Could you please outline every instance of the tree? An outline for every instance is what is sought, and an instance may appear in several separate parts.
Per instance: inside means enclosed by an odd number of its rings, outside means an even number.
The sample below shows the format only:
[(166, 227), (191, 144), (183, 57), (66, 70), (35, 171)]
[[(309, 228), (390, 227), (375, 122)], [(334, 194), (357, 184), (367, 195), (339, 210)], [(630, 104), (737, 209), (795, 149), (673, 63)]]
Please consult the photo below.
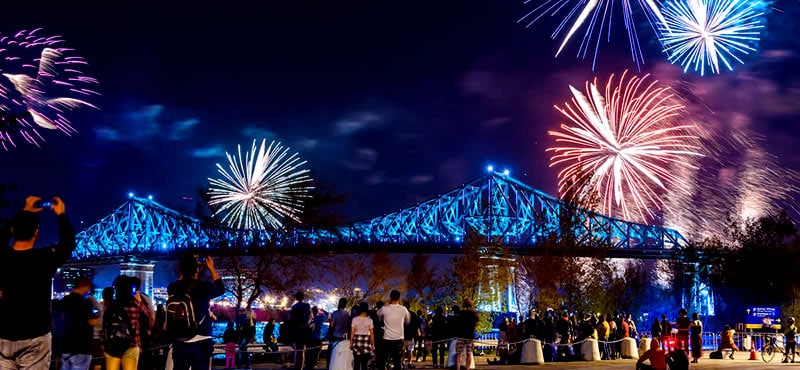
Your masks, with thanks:
[(397, 264), (396, 259), (391, 257), (388, 253), (382, 251), (374, 253), (370, 256), (370, 262), (368, 267), (369, 273), (367, 277), (367, 284), (364, 293), (364, 297), (372, 303), (382, 300), (387, 301), (390, 291), (396, 289), (401, 291), (405, 291), (402, 269)]
[(717, 293), (715, 297), (721, 309), (721, 316), (729, 322), (740, 322), (744, 316), (745, 308), (754, 305), (781, 305), (786, 316), (800, 313), (798, 302), (800, 286), (794, 275), (800, 260), (800, 243), (795, 225), (785, 212), (741, 222), (730, 217), (728, 228), (720, 235), (705, 240), (698, 245), (696, 261), (702, 281), (707, 281)]
[[(582, 194), (575, 191), (564, 194), (564, 202), (557, 207), (557, 225), (547, 233), (540, 244), (534, 247), (543, 251), (541, 256), (518, 256), (515, 278), (516, 288), (522, 296), (517, 300), (526, 303), (526, 313), (533, 309), (542, 310), (549, 308), (576, 311), (583, 311), (597, 306), (597, 302), (605, 299), (607, 294), (602, 290), (610, 284), (609, 266), (604, 262), (603, 255), (609, 247), (606, 240), (602, 239), (603, 230), (589, 230), (592, 225), (590, 218), (597, 215), (593, 210), (599, 202), (595, 193)], [(541, 224), (547, 224), (546, 215), (540, 213)], [(593, 254), (597, 256), (590, 258), (575, 256), (581, 254)], [(567, 189), (577, 189), (568, 185)]]
[(315, 275), (322, 277), (322, 283), (329, 286), (338, 296), (348, 299), (348, 306), (352, 306), (363, 298), (364, 289), (369, 271), (365, 255), (335, 255), (327, 257), (318, 256), (315, 264), (317, 272)]
[(501, 242), (499, 238), (490, 241), (471, 230), (464, 239), (462, 247), (462, 254), (451, 258), (450, 268), (443, 273), (437, 283), (438, 287), (433, 301), (438, 305), (445, 307), (449, 307), (453, 305), (461, 305), (464, 299), (471, 299), (479, 313), (480, 320), (477, 328), (477, 332), (486, 332), (492, 328), (492, 311), (504, 311), (508, 305), (504, 292), (507, 287), (511, 284), (513, 275), (511, 271), (515, 261), (509, 257), (508, 250)]
[(430, 260), (430, 255), (426, 254), (418, 253), (411, 257), (411, 264), (406, 283), (407, 290), (407, 296), (414, 301), (418, 302), (424, 306), (429, 306), (433, 301), (433, 293), (435, 286), (436, 276), (435, 272), (429, 264)]

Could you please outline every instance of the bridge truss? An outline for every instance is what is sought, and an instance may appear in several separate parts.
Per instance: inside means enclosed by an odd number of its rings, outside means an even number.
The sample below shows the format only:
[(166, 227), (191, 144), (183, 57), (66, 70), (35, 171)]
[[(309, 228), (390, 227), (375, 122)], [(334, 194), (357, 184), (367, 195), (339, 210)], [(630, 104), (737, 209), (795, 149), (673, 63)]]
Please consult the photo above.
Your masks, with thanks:
[(599, 253), (612, 257), (671, 258), (688, 246), (688, 242), (675, 230), (656, 226), (628, 222), (576, 207), (528, 186), (511, 177), (496, 173), (491, 173), (449, 192), (408, 208), (371, 219), (331, 228), (317, 229), (298, 229), (286, 231), (236, 230), (205, 224), (198, 220), (170, 209), (152, 200), (132, 197), (108, 216), (77, 235), (78, 246), (73, 256), (74, 262), (141, 257), (146, 259), (168, 258), (189, 249), (206, 250), (211, 253), (231, 250), (246, 254), (257, 254), (260, 250), (274, 249), (284, 253), (318, 253), (392, 251), (399, 252), (458, 253), (466, 240), (485, 240), (487, 245), (503, 245), (516, 254), (558, 253), (557, 248), (548, 248), (548, 242), (569, 237), (583, 248), (566, 252), (588, 255)]

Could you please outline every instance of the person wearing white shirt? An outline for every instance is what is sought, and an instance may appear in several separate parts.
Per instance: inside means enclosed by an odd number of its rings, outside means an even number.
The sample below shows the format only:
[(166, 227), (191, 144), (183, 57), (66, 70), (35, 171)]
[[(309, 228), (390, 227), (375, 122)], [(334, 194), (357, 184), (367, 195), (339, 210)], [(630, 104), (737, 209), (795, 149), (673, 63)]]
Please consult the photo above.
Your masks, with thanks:
[[(382, 307), (378, 312), (378, 318), (384, 322), (383, 348), (386, 353), (380, 358), (385, 359), (390, 357), (395, 369), (401, 369), (401, 357), (403, 352), (404, 330), (404, 326), (409, 323), (411, 319), (409, 311), (400, 303), (400, 292), (393, 289), (390, 293), (390, 300), (389, 304)], [(378, 368), (384, 368), (385, 364), (378, 364)]]

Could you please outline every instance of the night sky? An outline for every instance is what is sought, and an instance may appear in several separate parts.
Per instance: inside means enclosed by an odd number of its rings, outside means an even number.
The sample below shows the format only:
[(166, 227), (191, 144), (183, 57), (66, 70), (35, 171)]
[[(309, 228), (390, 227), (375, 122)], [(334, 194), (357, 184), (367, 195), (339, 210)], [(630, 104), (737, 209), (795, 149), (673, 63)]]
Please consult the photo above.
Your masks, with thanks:
[[(84, 109), (70, 115), (79, 133), (72, 138), (49, 132), (41, 150), (25, 143), (8, 152), (1, 152), (4, 182), (15, 181), (21, 186), (16, 194), (62, 195), (74, 221), (91, 224), (125, 201), (128, 191), (144, 196), (151, 193), (159, 203), (190, 212), (198, 190), (216, 173), (215, 164), (239, 144), (249, 148), (253, 138), (283, 141), (299, 152), (320, 180), (351, 196), (341, 210), (348, 221), (380, 215), (435, 196), (483, 174), (487, 164), (510, 169), (513, 176), (550, 194), (556, 193), (555, 171), (548, 168), (546, 148), (554, 143), (546, 132), (562, 122), (552, 107), (569, 99), (569, 83), (579, 88), (589, 78), (635, 69), (620, 27), (610, 45), (601, 45), (597, 72), (591, 71), (591, 60), (574, 59), (576, 44), (556, 60), (553, 56), (558, 44), (549, 37), (556, 23), (546, 19), (527, 30), (516, 21), (531, 7), (515, 0), (357, 1), (225, 2), (143, 1), (127, 2), (17, 2), (0, 12), (0, 33), (43, 27), (48, 34), (58, 34), (90, 62), (87, 72), (98, 79), (101, 96), (93, 101), (101, 110)], [(797, 69), (800, 45), (797, 2), (776, 3), (758, 55), (747, 59), (747, 65), (705, 79), (668, 65), (647, 23), (640, 25), (646, 60), (643, 70), (661, 79), (682, 79), (700, 89), (711, 86), (725, 93), (703, 101), (715, 114), (744, 116), (747, 125), (763, 137), (763, 149), (778, 157), (782, 165), (800, 170), (797, 127), (800, 114), (800, 74)]]

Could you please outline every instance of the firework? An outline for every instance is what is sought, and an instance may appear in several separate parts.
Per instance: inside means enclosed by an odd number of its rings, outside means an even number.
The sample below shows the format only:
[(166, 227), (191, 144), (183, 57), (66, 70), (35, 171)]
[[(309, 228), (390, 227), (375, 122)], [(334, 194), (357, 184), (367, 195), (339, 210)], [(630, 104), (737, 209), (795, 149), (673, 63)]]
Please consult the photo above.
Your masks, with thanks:
[(555, 153), (551, 158), (551, 166), (564, 166), (559, 173), (559, 193), (564, 194), (584, 194), (588, 191), (596, 192), (602, 203), (602, 213), (644, 222), (652, 221), (653, 211), (661, 207), (659, 192), (671, 186), (685, 189), (689, 187), (684, 180), (675, 176), (672, 167), (684, 165), (687, 157), (701, 156), (698, 146), (694, 145), (696, 125), (690, 122), (680, 124), (677, 116), (684, 110), (669, 87), (659, 87), (657, 81), (647, 82), (648, 75), (642, 78), (634, 76), (626, 79), (627, 70), (616, 82), (612, 74), (607, 83), (604, 94), (599, 90), (597, 80), (586, 83), (586, 94), (571, 86), (573, 99), (562, 107), (555, 106), (572, 124), (561, 124), (561, 131), (549, 131), (550, 135), (555, 137), (558, 146), (546, 149)]
[[(725, 240), (726, 232), (733, 225), (786, 210), (795, 220), (800, 214), (797, 195), (800, 190), (800, 174), (780, 154), (780, 148), (769, 142), (767, 137), (760, 133), (759, 123), (770, 120), (777, 115), (783, 117), (785, 110), (764, 103), (779, 101), (785, 91), (764, 89), (774, 84), (774, 77), (769, 75), (782, 70), (772, 62), (743, 67), (748, 70), (745, 74), (727, 74), (711, 79), (702, 79), (689, 83), (676, 78), (681, 72), (663, 74), (663, 80), (671, 82), (672, 86), (684, 100), (687, 115), (704, 124), (700, 136), (700, 146), (704, 148), (704, 157), (686, 158), (694, 169), (677, 171), (675, 175), (685, 179), (693, 186), (689, 193), (670, 189), (661, 197), (664, 201), (663, 224), (678, 231), (691, 242), (713, 237)], [(772, 155), (767, 149), (777, 151)]]
[(40, 130), (54, 130), (70, 135), (76, 132), (66, 116), (67, 112), (83, 106), (96, 108), (85, 99), (98, 94), (90, 88), (98, 82), (93, 78), (87, 76), (80, 70), (88, 64), (82, 57), (75, 56), (73, 50), (62, 46), (63, 40), (58, 36), (39, 36), (39, 29), (31, 31), (21, 31), (12, 36), (0, 35), (0, 96), (0, 145), (6, 150), (16, 146), (15, 136), (19, 136), (29, 143), (38, 146), (44, 140)]
[(696, 169), (677, 174), (691, 182), (694, 191), (688, 192), (669, 191), (665, 193), (664, 222), (665, 226), (675, 229), (690, 240), (697, 241), (713, 237), (722, 238), (731, 224), (737, 224), (779, 212), (784, 208), (796, 216), (797, 212), (796, 204), (793, 197), (797, 194), (800, 181), (800, 174), (779, 164), (778, 158), (762, 150), (763, 138), (746, 128), (737, 128), (729, 130), (719, 130), (702, 139), (703, 145), (714, 150), (706, 157), (688, 159)]
[(755, 52), (759, 37), (760, 29), (764, 27), (761, 20), (763, 12), (759, 11), (760, 2), (743, 0), (674, 0), (668, 2), (664, 8), (665, 21), (659, 33), (659, 38), (671, 63), (681, 65), (685, 72), (692, 68), (703, 76), (708, 68), (713, 73), (720, 74), (720, 65), (732, 71), (732, 62), (744, 63), (739, 55), (745, 55)]
[(226, 153), (228, 159), (229, 171), (217, 163), (218, 172), (223, 177), (219, 179), (210, 179), (209, 204), (216, 209), (215, 214), (222, 216), (222, 222), (232, 227), (242, 229), (251, 229), (282, 228), (284, 222), (287, 218), (299, 222), (298, 217), (302, 209), (303, 203), (312, 187), (308, 169), (300, 168), (307, 162), (301, 161), (297, 153), (289, 154), (289, 148), (283, 147), (280, 143), (272, 142), (267, 148), (265, 139), (258, 148), (254, 139), (251, 151), (242, 155), (241, 146), (238, 147), (238, 156)]
[[(605, 33), (608, 42), (611, 37), (612, 16), (615, 0), (545, 0), (542, 3), (519, 19), (518, 23), (526, 22), (526, 29), (546, 15), (559, 16), (566, 14), (551, 36), (554, 40), (566, 31), (566, 32), (556, 53), (557, 57), (573, 37), (582, 28), (586, 28), (578, 52), (579, 57), (586, 58), (589, 51), (593, 49), (593, 69), (595, 67), (601, 39)], [(622, 14), (634, 63), (638, 66), (644, 62), (643, 54), (639, 41), (633, 14), (634, 8), (630, 0), (620, 0), (619, 6), (622, 10)], [(638, 0), (639, 4), (643, 10), (654, 31), (657, 29), (656, 24), (666, 24), (665, 18), (661, 13), (656, 0)], [(525, 5), (534, 0), (524, 0)]]

